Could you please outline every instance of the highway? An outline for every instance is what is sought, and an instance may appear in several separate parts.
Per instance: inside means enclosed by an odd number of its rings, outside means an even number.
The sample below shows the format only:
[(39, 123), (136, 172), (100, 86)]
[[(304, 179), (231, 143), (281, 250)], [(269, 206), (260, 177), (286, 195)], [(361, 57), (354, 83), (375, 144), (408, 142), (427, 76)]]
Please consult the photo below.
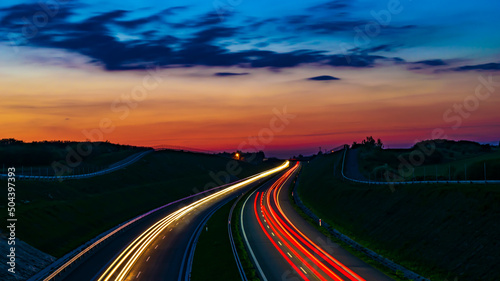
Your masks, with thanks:
[(208, 194), (201, 195), (188, 202), (184, 201), (169, 206), (140, 219), (132, 225), (114, 235), (97, 247), (93, 247), (84, 258), (65, 264), (56, 271), (67, 271), (58, 277), (50, 276), (38, 280), (100, 280), (188, 280), (197, 237), (204, 226), (210, 215), (227, 202), (249, 189), (253, 188), (275, 174), (287, 168), (289, 164), (288, 161), (280, 166)]
[[(500, 184), (500, 180), (447, 180), (422, 180), (406, 181), (399, 175), (395, 174), (388, 176), (387, 181), (375, 181), (363, 179), (357, 179), (345, 175), (345, 170), (344, 168), (346, 160), (346, 154), (349, 149), (344, 149), (341, 174), (344, 179), (354, 182), (366, 184), (383, 185), (397, 185), (420, 184), (481, 184)], [(356, 166), (355, 170), (358, 170)], [(356, 157), (353, 158), (357, 159)]]
[[(65, 180), (72, 179), (70, 180), (79, 179), (84, 179), (99, 176), (113, 172), (124, 168), (133, 164), (148, 154), (155, 150), (148, 150), (146, 151), (137, 153), (130, 156), (118, 162), (111, 165), (105, 169), (90, 173), (75, 175), (70, 175), (62, 176), (64, 175), (56, 176), (31, 176), (20, 174), (16, 175), (17, 178), (24, 180)], [(9, 176), (6, 174), (0, 174), (0, 178), (6, 178)]]
[(384, 281), (392, 279), (372, 267), (331, 241), (302, 218), (295, 210), (289, 200), (289, 188), (301, 164), (297, 163), (276, 181), (267, 183), (251, 194), (245, 201), (240, 215), (243, 237), (250, 255), (262, 280), (344, 280), (361, 281), (365, 280)]

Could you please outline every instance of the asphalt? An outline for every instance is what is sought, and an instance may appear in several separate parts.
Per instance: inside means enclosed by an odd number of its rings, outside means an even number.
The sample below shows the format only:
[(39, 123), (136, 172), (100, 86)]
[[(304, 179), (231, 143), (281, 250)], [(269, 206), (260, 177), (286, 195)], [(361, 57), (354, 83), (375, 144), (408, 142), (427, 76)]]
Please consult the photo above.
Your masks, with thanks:
[[(222, 197), (200, 206), (172, 223), (168, 228), (164, 229), (142, 254), (127, 275), (126, 280), (178, 280), (181, 275), (181, 265), (186, 264), (186, 249), (189, 245), (193, 234), (209, 213), (221, 205), (260, 183), (265, 179), (263, 179), (234, 191)], [(96, 280), (120, 253), (137, 237), (152, 225), (169, 214), (206, 196), (202, 195), (167, 207), (142, 219), (119, 233), (110, 238), (82, 260), (74, 264), (71, 269), (56, 280), (80, 281)]]
[[(261, 229), (255, 216), (254, 201), (256, 196), (256, 192), (253, 192), (244, 203), (242, 222), (243, 230), (250, 244), (252, 253), (255, 255), (258, 265), (259, 275), (263, 281), (268, 280), (300, 280), (298, 279), (293, 279), (295, 276), (293, 271), (275, 248), (272, 243)], [(271, 186), (282, 174), (281, 172), (278, 176), (264, 184), (264, 185), (256, 191), (260, 192), (269, 189)], [(262, 278), (264, 274), (266, 278)]]
[[(272, 182), (264, 185), (251, 195), (247, 201), (243, 210), (244, 231), (257, 262), (260, 274), (263, 280), (357, 280), (384, 281), (392, 279), (353, 255), (349, 252), (330, 240), (300, 216), (293, 207), (288, 196), (296, 171), (284, 183), (280, 191), (276, 193), (278, 198), (277, 203), (270, 192), (269, 202), (267, 198)], [(307, 248), (305, 243), (294, 243), (279, 231), (276, 224), (270, 218), (271, 209), (276, 212), (276, 217), (280, 218), (291, 230), (294, 226), (315, 244), (313, 248), (317, 251), (321, 249), (355, 274), (343, 274), (344, 268), (327, 263), (326, 259), (322, 259), (320, 254), (310, 249), (311, 255), (306, 255), (300, 248)], [(263, 207), (260, 206), (260, 195), (257, 201), (257, 208), (264, 230), (260, 225), (255, 214), (255, 197), (265, 191), (262, 201)], [(278, 203), (284, 215), (278, 212)], [(323, 266), (314, 261), (322, 261)], [(331, 276), (337, 275), (339, 279), (335, 279)], [(332, 272), (332, 275), (327, 275), (327, 271)], [(285, 215), (290, 222), (286, 222)], [(277, 248), (281, 249), (283, 256)], [(288, 262), (284, 256), (288, 256)], [(265, 232), (269, 235), (269, 239)]]

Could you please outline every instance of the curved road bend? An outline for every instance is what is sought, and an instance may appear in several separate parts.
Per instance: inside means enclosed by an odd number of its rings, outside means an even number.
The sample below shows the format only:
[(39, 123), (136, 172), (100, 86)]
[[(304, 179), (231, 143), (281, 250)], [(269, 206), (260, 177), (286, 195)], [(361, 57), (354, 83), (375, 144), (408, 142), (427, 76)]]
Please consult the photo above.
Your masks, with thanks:
[(330, 240), (301, 217), (295, 210), (289, 200), (289, 189), (300, 164), (298, 163), (274, 183), (266, 183), (249, 197), (245, 202), (241, 214), (243, 232), (246, 245), (262, 280), (352, 280), (387, 281), (392, 279), (364, 262)]
[(205, 217), (222, 203), (235, 197), (248, 189), (252, 188), (268, 178), (268, 176), (287, 168), (288, 162), (267, 174), (258, 174), (259, 178), (254, 179), (250, 182), (244, 181), (208, 195), (203, 195), (192, 201), (179, 203), (165, 208), (144, 218), (125, 230), (117, 234), (101, 246), (94, 250), (90, 257), (74, 265), (74, 269), (63, 278), (57, 278), (57, 280), (85, 281), (92, 280), (184, 280), (181, 269), (189, 255), (186, 250), (192, 241), (193, 234), (203, 222)]

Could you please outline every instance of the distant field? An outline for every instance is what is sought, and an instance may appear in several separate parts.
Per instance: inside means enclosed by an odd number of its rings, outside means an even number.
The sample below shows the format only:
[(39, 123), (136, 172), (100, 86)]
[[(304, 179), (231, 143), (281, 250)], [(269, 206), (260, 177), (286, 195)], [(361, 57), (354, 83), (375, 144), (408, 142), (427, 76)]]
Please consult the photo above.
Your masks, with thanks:
[(500, 189), (500, 185), (423, 185), (397, 186), (394, 193), (386, 186), (372, 186), (351, 183), (334, 177), (333, 172), (334, 162), (339, 161), (343, 153), (336, 153), (317, 157), (309, 163), (305, 163), (299, 180), (298, 193), (306, 205), (324, 220), (363, 245), (432, 280), (452, 280), (456, 277), (460, 280), (500, 280), (500, 270), (497, 265), (500, 249)]
[[(367, 146), (360, 146), (358, 156), (360, 172), (367, 178), (381, 180), (385, 180), (384, 173), (390, 171), (398, 175), (403, 175), (405, 180), (465, 180), (485, 180), (485, 165), (486, 167), (486, 179), (495, 180), (500, 180), (500, 150), (496, 147), (490, 147), (471, 142), (460, 142), (444, 141), (440, 143), (433, 143), (435, 150), (428, 141), (421, 143), (433, 153), (425, 154), (426, 149), (421, 149), (417, 146), (411, 149), (379, 149)], [(422, 161), (418, 156), (418, 153), (425, 156)], [(401, 166), (403, 173), (398, 173)], [(409, 161), (412, 156), (414, 161)], [(417, 166), (411, 163), (418, 163)]]
[[(104, 231), (124, 221), (149, 210), (175, 200), (203, 190), (208, 183), (216, 184), (209, 174), (210, 170), (216, 173), (226, 170), (229, 159), (211, 155), (184, 152), (162, 151), (150, 154), (127, 168), (102, 176), (87, 179), (58, 182), (40, 182), (22, 181), (17, 184), (17, 199), (18, 205), (17, 214), (19, 221), (17, 231), (18, 237), (39, 249), (57, 257), (61, 256)], [(238, 178), (246, 177), (276, 165), (272, 163), (257, 165), (239, 162), (241, 169)], [(1, 205), (0, 211), (4, 220), (7, 206)]]

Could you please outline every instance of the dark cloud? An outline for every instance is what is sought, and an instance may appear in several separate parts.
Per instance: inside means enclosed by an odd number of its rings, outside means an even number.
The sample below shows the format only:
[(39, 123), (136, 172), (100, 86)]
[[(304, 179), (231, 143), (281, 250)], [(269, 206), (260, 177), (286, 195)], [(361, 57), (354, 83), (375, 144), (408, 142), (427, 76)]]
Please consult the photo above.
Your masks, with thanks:
[(212, 25), (220, 24), (221, 23), (221, 19), (219, 15), (217, 13), (212, 12), (208, 13), (203, 16), (193, 23), (192, 27), (206, 27)]
[(128, 12), (124, 10), (114, 10), (116, 11), (112, 11), (100, 14), (100, 15), (92, 17), (87, 19), (87, 22), (93, 22), (91, 21), (100, 22), (109, 22), (116, 19), (124, 17)]
[[(248, 68), (267, 68), (274, 69), (294, 67), (304, 64), (316, 64), (340, 67), (373, 67), (378, 59), (397, 61), (396, 59), (372, 55), (368, 52), (390, 48), (389, 44), (378, 46), (359, 52), (352, 52), (347, 55), (330, 55), (323, 51), (305, 49), (286, 52), (253, 49), (238, 51), (230, 51), (218, 41), (235, 38), (240, 39), (245, 27), (228, 27), (221, 25), (217, 13), (208, 13), (195, 20), (185, 24), (187, 37), (180, 38), (165, 34), (159, 30), (151, 30), (147, 23), (161, 21), (161, 13), (166, 14), (185, 9), (185, 7), (177, 7), (170, 11), (165, 10), (158, 14), (131, 20), (124, 19), (129, 15), (130, 11), (116, 10), (92, 16), (77, 22), (71, 21), (67, 18), (73, 14), (71, 6), (59, 7), (59, 16), (55, 17), (45, 26), (39, 29), (36, 35), (24, 41), (24, 45), (34, 47), (54, 48), (84, 55), (90, 58), (89, 63), (101, 65), (108, 71), (139, 69), (144, 69), (153, 64), (162, 67), (219, 66), (236, 66)], [(0, 21), (5, 24), (0, 26), (0, 35), (5, 35), (24, 27), (18, 17), (29, 15), (40, 10), (36, 5), (18, 5), (2, 10), (4, 14)], [(123, 41), (115, 37), (117, 25), (139, 38), (132, 40)], [(308, 16), (288, 17), (289, 22), (299, 25)], [(150, 29), (138, 32), (138, 27)], [(294, 40), (291, 36), (287, 41)], [(6, 35), (3, 40), (8, 40)]]
[(344, 31), (352, 32), (356, 28), (367, 23), (363, 21), (351, 20), (328, 20), (326, 21), (316, 21), (312, 24), (301, 24), (296, 26), (297, 29), (303, 31), (311, 31), (320, 34), (331, 34), (335, 32), (346, 32)]
[(141, 18), (133, 20), (115, 21), (114, 23), (118, 25), (128, 29), (132, 29), (137, 28), (143, 25), (158, 21), (161, 21), (161, 17), (158, 15), (151, 15), (153, 16)]
[(284, 20), (287, 25), (289, 24), (292, 25), (302, 25), (306, 23), (310, 20), (312, 16), (310, 15), (295, 15), (293, 16), (286, 16)]
[(496, 71), (500, 70), (500, 63), (485, 63), (487, 64), (472, 65), (468, 65), (455, 68), (454, 68), (450, 70), (457, 71)]
[(387, 58), (385, 59), (391, 60), (396, 63), (401, 63), (399, 64), (405, 63), (407, 62), (403, 59), (399, 57), (393, 57), (391, 58)]
[(359, 54), (351, 53), (353, 54), (339, 55), (334, 55), (330, 56), (327, 64), (332, 66), (353, 67), (372, 67), (375, 65), (375, 61), (379, 59), (387, 59), (386, 57), (366, 54)]
[(294, 67), (306, 63), (313, 63), (318, 62), (324, 59), (324, 56), (321, 51), (301, 50), (285, 53), (277, 53), (269, 51), (255, 51), (246, 53), (246, 57), (252, 57), (251, 66), (254, 67), (272, 67), (277, 68), (290, 67)]
[(174, 52), (169, 59), (169, 62), (164, 65), (166, 66), (170, 65), (193, 66), (197, 65), (212, 66), (234, 66), (244, 62), (244, 57), (236, 53), (231, 53), (220, 47), (204, 43), (198, 44), (186, 44), (180, 49)]
[(41, 6), (37, 4), (21, 4), (1, 9), (0, 10), (5, 14), (0, 21), (0, 29), (9, 28), (15, 32), (22, 32), (22, 28), (28, 26), (30, 29), (33, 25), (33, 21), (39, 20), (41, 22), (47, 19), (49, 25), (55, 22), (63, 21), (73, 15), (72, 9), (73, 5), (69, 4), (56, 7), (58, 8), (49, 7), (50, 14), (45, 13)]
[(230, 14), (226, 14), (223, 18), (217, 13), (213, 12), (209, 12), (193, 18), (192, 20), (175, 23), (170, 23), (171, 27), (180, 29), (193, 28), (191, 29), (202, 28), (206, 28), (214, 26), (220, 26), (227, 18)]
[[(359, 36), (360, 40), (369, 41), (364, 38), (375, 37), (368, 35), (367, 29), (374, 24), (374, 20), (369, 18), (365, 19), (351, 19), (340, 17), (329, 17), (325, 18), (321, 18), (303, 22), (295, 21), (288, 21), (288, 25), (293, 25), (298, 31), (307, 31), (319, 34), (332, 34), (338, 32), (347, 32), (358, 38)], [(402, 26), (390, 25), (379, 27), (380, 29), (376, 36), (383, 35), (387, 37), (398, 34), (406, 33), (411, 29), (416, 29), (419, 27), (415, 25), (406, 25)]]
[(224, 38), (228, 38), (232, 37), (236, 35), (238, 30), (237, 28), (219, 27), (212, 27), (195, 33), (194, 37), (190, 39), (189, 44), (193, 44), (206, 43), (212, 42), (217, 39)]
[(179, 13), (179, 12), (187, 10), (190, 7), (188, 6), (173, 6), (175, 7), (170, 7), (166, 9), (164, 9), (161, 13), (161, 14), (168, 15), (174, 15)]
[(365, 48), (358, 47), (348, 50), (352, 52), (365, 53), (384, 52), (389, 52), (393, 51), (402, 46), (401, 44), (383, 44), (379, 45), (370, 47), (363, 47)]
[(245, 20), (246, 27), (252, 30), (256, 30), (261, 27), (267, 24), (272, 24), (274, 25), (280, 22), (280, 19), (278, 18), (271, 18), (263, 19), (251, 17), (250, 17)]
[(309, 78), (306, 80), (319, 81), (325, 81), (340, 80), (340, 78), (335, 77), (327, 75), (322, 75), (324, 76), (318, 76)]
[(339, 10), (347, 8), (351, 7), (350, 6), (352, 1), (346, 0), (333, 0), (335, 1), (330, 1), (317, 5), (308, 8), (309, 11), (316, 11), (335, 10)]
[(248, 74), (250, 73), (241, 73), (225, 72), (217, 72), (219, 73), (215, 73), (214, 76), (223, 77), (240, 76), (250, 75)]
[(434, 59), (430, 60), (424, 60), (415, 62), (412, 64), (420, 64), (428, 66), (443, 66), (447, 65), (447, 63), (440, 59)]

